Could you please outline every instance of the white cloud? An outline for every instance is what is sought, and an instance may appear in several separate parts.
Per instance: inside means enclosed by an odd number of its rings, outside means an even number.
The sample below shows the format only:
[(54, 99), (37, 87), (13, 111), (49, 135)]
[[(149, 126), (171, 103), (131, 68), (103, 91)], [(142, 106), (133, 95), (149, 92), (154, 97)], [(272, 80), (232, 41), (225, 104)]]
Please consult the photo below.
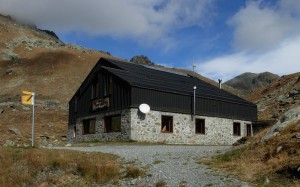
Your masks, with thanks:
[(234, 27), (234, 47), (238, 50), (244, 50), (255, 51), (268, 50), (280, 44), (283, 40), (297, 36), (300, 32), (300, 21), (299, 17), (300, 9), (300, 2), (292, 0), (283, 0), (274, 5), (267, 4), (265, 1), (251, 1), (247, 3), (245, 8), (243, 8), (236, 13), (229, 21), (229, 25)]
[(61, 32), (80, 31), (92, 35), (105, 35), (121, 37), (129, 37), (141, 39), (146, 39), (149, 41), (162, 41), (168, 39), (168, 35), (177, 29), (193, 26), (197, 26), (202, 27), (206, 20), (213, 0), (196, 0), (184, 1), (176, 0), (172, 1), (164, 0), (149, 0), (145, 1), (135, 0), (63, 0), (56, 1), (52, 0), (0, 0), (0, 13), (8, 15), (12, 15), (20, 19), (32, 22), (41, 27)]
[(281, 75), (289, 74), (294, 73), (300, 71), (300, 37), (297, 37), (290, 40), (283, 41), (278, 47), (268, 51), (262, 54), (243, 52), (236, 53), (227, 55), (203, 62), (199, 62), (197, 65), (197, 72), (203, 75), (211, 78), (215, 80), (221, 78), (225, 81), (230, 79), (242, 73), (247, 72), (251, 72), (258, 73), (267, 71)]
[(234, 27), (233, 37), (234, 36), (233, 44), (235, 48), (235, 52), (218, 57), (213, 58), (204, 62), (199, 60), (197, 66), (197, 72), (203, 75), (211, 78), (215, 80), (221, 78), (225, 81), (245, 72), (251, 72), (258, 73), (267, 71), (281, 75), (294, 73), (300, 71), (300, 1), (288, 0), (282, 0), (277, 2), (277, 4), (267, 4), (266, 1), (261, 0), (259, 1), (251, 1), (247, 2), (245, 7), (239, 10), (229, 21), (229, 25)]

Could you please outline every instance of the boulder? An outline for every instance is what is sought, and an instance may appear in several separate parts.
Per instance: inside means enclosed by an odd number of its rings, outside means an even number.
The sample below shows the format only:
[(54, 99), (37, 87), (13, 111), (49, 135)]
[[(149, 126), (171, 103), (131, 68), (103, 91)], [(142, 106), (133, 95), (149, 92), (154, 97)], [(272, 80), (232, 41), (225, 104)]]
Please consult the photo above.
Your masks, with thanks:
[(276, 151), (277, 155), (282, 149), (282, 146), (278, 146), (280, 147), (277, 147)]
[(3, 145), (5, 146), (9, 146), (10, 147), (15, 146), (15, 142), (11, 141), (12, 140), (7, 140), (5, 144)]
[(285, 98), (287, 99), (283, 99), (279, 100), (279, 104), (280, 106), (284, 106), (289, 104), (292, 103), (293, 99), (292, 101), (292, 98)]
[(4, 113), (4, 109), (0, 108), (0, 114)]
[(300, 133), (296, 133), (296, 134), (292, 136), (292, 139), (299, 139), (300, 141)]
[(24, 147), (26, 148), (30, 146), (29, 144), (24, 143), (23, 146)]
[(270, 138), (274, 136), (279, 133), (282, 129), (286, 127), (290, 124), (299, 120), (300, 120), (300, 106), (293, 108), (287, 111), (279, 121), (275, 124), (273, 126), (270, 130), (270, 131), (267, 132), (265, 136), (263, 136), (261, 140), (263, 141), (267, 141)]
[(12, 69), (6, 69), (5, 73), (7, 74), (11, 74), (12, 73)]
[(63, 135), (61, 137), (62, 142), (63, 141), (67, 141), (67, 136)]
[(21, 131), (15, 128), (9, 128), (9, 131), (14, 134), (19, 135), (21, 134)]
[(300, 94), (300, 90), (296, 89), (294, 89), (289, 92), (289, 97), (292, 97), (296, 95)]
[(29, 111), (30, 109), (30, 107), (24, 106), (21, 108), (25, 111)]
[(47, 101), (43, 103), (42, 106), (44, 109), (54, 109), (59, 107), (59, 104), (53, 101)]

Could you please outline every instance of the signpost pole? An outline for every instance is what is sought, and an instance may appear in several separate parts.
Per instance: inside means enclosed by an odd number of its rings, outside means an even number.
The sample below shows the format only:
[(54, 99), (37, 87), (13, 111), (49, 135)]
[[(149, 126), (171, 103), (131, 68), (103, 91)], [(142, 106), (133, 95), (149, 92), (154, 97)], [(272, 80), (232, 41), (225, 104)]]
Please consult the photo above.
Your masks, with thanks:
[(34, 145), (34, 120), (35, 106), (35, 93), (32, 93), (32, 148)]
[(25, 95), (22, 95), (21, 100), (22, 104), (27, 105), (32, 105), (32, 148), (34, 145), (34, 122), (35, 106), (35, 94), (36, 93), (27, 91), (23, 91), (21, 92)]
[(193, 118), (196, 114), (196, 88), (198, 87), (194, 86), (193, 89), (194, 93), (193, 94), (194, 97), (192, 98), (194, 99), (193, 106)]

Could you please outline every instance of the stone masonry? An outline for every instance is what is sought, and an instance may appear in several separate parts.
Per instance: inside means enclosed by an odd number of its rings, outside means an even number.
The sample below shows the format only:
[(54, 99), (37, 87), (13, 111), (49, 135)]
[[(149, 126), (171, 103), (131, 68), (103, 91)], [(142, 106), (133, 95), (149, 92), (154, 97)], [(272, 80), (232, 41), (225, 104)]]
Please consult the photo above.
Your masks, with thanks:
[[(96, 141), (126, 141), (130, 140), (130, 111), (131, 110), (127, 109), (125, 110), (121, 110), (112, 112), (108, 112), (104, 114), (91, 115), (86, 117), (79, 118), (77, 119), (76, 128), (76, 134), (74, 138), (74, 126), (69, 126), (68, 133), (68, 142), (74, 143), (77, 142), (84, 142), (89, 141), (87, 142)], [(104, 133), (104, 117), (106, 116), (119, 115), (117, 114), (121, 114), (121, 132), (118, 132)], [(94, 119), (92, 118), (96, 118), (96, 124), (95, 129), (96, 127), (96, 133), (94, 134), (89, 134), (83, 135), (82, 128), (82, 121), (86, 119)]]
[[(247, 125), (252, 123), (249, 121), (245, 121), (215, 117), (201, 116), (193, 116), (186, 114), (173, 113), (167, 112), (155, 111), (151, 110), (149, 113), (145, 114), (140, 113), (138, 109), (135, 108), (117, 111), (80, 118), (77, 119), (76, 130), (76, 136), (74, 139), (74, 127), (69, 126), (68, 137), (69, 142), (98, 141), (124, 141), (133, 140), (143, 142), (158, 142), (172, 144), (189, 144), (212, 145), (231, 145), (239, 139), (247, 135)], [(104, 133), (104, 117), (117, 114), (121, 114), (121, 132)], [(82, 120), (96, 118), (96, 133), (94, 134), (82, 135)], [(166, 133), (161, 131), (161, 115), (173, 116), (173, 133)], [(199, 119), (205, 119), (205, 134), (195, 134), (195, 119)], [(241, 131), (241, 136), (233, 136), (233, 125), (234, 121), (240, 123)]]

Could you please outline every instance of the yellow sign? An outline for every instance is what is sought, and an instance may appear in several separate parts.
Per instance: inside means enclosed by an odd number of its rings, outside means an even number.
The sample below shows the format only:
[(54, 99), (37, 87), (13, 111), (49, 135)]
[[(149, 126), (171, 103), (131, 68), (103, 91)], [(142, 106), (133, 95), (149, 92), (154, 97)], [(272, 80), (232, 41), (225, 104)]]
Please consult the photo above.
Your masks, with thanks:
[(33, 97), (32, 95), (23, 95), (22, 98), (22, 104), (32, 105), (33, 103), (33, 99), (32, 101)]
[(22, 93), (28, 95), (32, 95), (33, 92), (26, 91), (22, 91)]
[(26, 91), (22, 91), (23, 94), (26, 94), (24, 95), (22, 95), (22, 104), (33, 105), (33, 101), (34, 93), (32, 92)]

